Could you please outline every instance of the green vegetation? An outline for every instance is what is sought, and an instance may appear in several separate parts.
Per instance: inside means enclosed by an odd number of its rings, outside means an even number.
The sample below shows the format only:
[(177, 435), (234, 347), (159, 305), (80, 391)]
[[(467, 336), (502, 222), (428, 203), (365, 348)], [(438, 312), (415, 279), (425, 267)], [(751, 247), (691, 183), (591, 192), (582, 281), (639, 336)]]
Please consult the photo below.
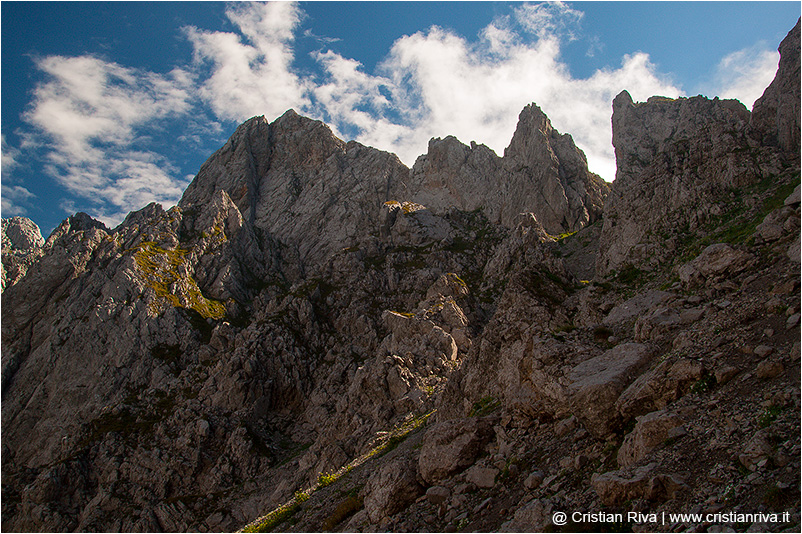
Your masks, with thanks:
[[(381, 456), (392, 450), (413, 432), (422, 426), (435, 411), (435, 410), (420, 416), (413, 417), (403, 422), (384, 435), (384, 439), (377, 447), (334, 472), (328, 473), (320, 473), (317, 482), (309, 489), (296, 492), (294, 498), (290, 501), (259, 518), (242, 529), (243, 532), (268, 532), (297, 513), (302, 503), (306, 501), (317, 490), (335, 483), (348, 472), (372, 458)], [(357, 504), (355, 500), (348, 505), (343, 505), (343, 510), (334, 514), (328, 519), (333, 522), (326, 529), (331, 528), (362, 507), (361, 501)]]
[(501, 401), (492, 396), (487, 396), (474, 403), (468, 417), (482, 417), (491, 413), (501, 406)]
[(699, 394), (710, 391), (715, 386), (716, 382), (715, 376), (711, 374), (707, 374), (694, 383), (690, 388), (690, 392)]
[[(187, 257), (189, 250), (181, 246), (171, 249), (163, 249), (154, 242), (150, 241), (144, 241), (134, 250), (134, 258), (137, 266), (148, 287), (152, 289), (158, 298), (177, 308), (184, 307), (195, 310), (204, 318), (220, 319), (227, 313), (224, 303), (203, 296), (196, 282), (186, 271)], [(152, 303), (150, 311), (155, 314), (159, 312), (157, 304)]]
[(771, 405), (766, 408), (763, 413), (759, 416), (758, 420), (758, 424), (760, 428), (765, 428), (771, 425), (775, 421), (782, 411), (782, 407), (777, 405)]
[(570, 237), (577, 233), (577, 231), (572, 231), (574, 232), (568, 232), (562, 233), (556, 236), (550, 235), (548, 236), (551, 237), (562, 244), (562, 243), (565, 239)]
[(630, 285), (639, 282), (643, 274), (643, 271), (631, 264), (628, 264), (623, 266), (614, 278), (615, 281), (626, 285)]
[(317, 484), (319, 488), (322, 488), (330, 485), (338, 480), (342, 473), (337, 472), (325, 473), (321, 472), (318, 477), (318, 481)]
[(778, 177), (769, 177), (756, 184), (744, 189), (732, 189), (730, 193), (733, 199), (727, 213), (714, 217), (696, 233), (692, 232), (686, 227), (679, 232), (680, 240), (680, 248), (685, 252), (679, 260), (683, 263), (697, 256), (706, 247), (713, 243), (750, 244), (757, 227), (769, 213), (782, 206), (786, 198), (798, 184), (798, 180), (779, 185), (757, 208), (749, 209), (744, 200), (745, 195), (757, 195), (765, 193), (776, 183)]
[(129, 395), (125, 403), (116, 412), (106, 411), (83, 427), (87, 433), (86, 444), (91, 444), (111, 432), (118, 432), (124, 439), (132, 438), (137, 435), (144, 436), (152, 435), (156, 425), (171, 415), (175, 407), (175, 398), (163, 391), (158, 390), (154, 393), (155, 401), (149, 406), (143, 406), (136, 398), (134, 394)]
[(295, 497), (287, 503), (279, 507), (242, 529), (242, 531), (251, 533), (258, 532), (268, 532), (281, 523), (292, 517), (298, 510), (302, 502), (306, 501), (310, 495), (302, 492), (296, 492)]

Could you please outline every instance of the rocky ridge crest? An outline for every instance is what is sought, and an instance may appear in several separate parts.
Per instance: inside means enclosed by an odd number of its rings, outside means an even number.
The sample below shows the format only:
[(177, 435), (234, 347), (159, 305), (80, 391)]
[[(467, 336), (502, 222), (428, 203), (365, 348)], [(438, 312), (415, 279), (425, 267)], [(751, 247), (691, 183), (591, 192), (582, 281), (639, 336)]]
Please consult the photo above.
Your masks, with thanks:
[[(502, 159), (480, 145), (465, 146), (452, 138), (435, 141), (410, 171), (389, 153), (337, 139), (325, 125), (289, 112), (272, 123), (254, 117), (205, 163), (177, 207), (146, 206), (112, 230), (82, 214), (68, 218), (36, 249), (37, 259), (3, 291), (3, 530), (209, 531), (250, 530), (315, 531), (548, 530), (555, 510), (668, 511), (792, 511), (788, 529), (799, 525), (799, 219), (799, 158), (773, 140), (740, 103), (696, 98), (635, 104), (624, 93), (615, 100), (613, 121), (619, 172), (601, 222), (598, 217), (605, 194), (568, 136), (556, 134), (536, 105), (523, 110), (515, 136)], [(788, 101), (794, 44), (799, 42), (799, 24), (781, 46), (784, 63), (762, 103)], [(670, 232), (655, 219), (688, 222), (689, 232)], [(482, 205), (461, 191), (484, 192)], [(651, 531), (660, 526), (646, 522), (630, 527)]]

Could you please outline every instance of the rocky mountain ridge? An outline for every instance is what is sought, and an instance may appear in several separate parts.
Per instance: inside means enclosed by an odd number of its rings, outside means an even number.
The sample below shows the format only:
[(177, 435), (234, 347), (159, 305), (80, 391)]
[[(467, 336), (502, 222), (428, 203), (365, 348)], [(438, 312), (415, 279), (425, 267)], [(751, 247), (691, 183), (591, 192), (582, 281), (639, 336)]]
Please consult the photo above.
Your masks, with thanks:
[[(148, 205), (111, 230), (82, 213), (67, 219), (44, 241), (25, 220), (3, 221), (2, 411), (3, 531), (220, 531), (237, 529), (311, 531), (546, 530), (556, 510), (793, 512), (783, 525), (751, 525), (762, 530), (796, 529), (799, 524), (799, 346), (800, 278), (799, 121), (799, 22), (782, 44), (778, 76), (751, 112), (736, 102), (695, 98), (634, 103), (626, 92), (614, 99), (612, 126), (619, 171), (611, 189), (590, 171), (570, 137), (556, 133), (538, 106), (527, 106), (503, 158), (481, 145), (465, 146), (454, 138), (435, 139), (410, 170), (391, 154), (336, 138), (324, 124), (289, 112), (270, 124), (261, 116), (248, 121), (203, 165), (176, 208)], [(621, 526), (641, 530), (668, 529), (645, 520)], [(597, 526), (573, 522), (570, 530)]]

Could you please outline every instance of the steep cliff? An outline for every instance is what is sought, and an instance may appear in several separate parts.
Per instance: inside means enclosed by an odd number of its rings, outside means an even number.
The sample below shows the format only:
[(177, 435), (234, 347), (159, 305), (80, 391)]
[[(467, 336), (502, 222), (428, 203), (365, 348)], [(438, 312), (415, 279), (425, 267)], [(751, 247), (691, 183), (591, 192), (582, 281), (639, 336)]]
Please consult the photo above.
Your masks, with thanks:
[[(752, 114), (737, 102), (696, 98), (635, 103), (623, 92), (612, 105), (618, 173), (609, 195), (569, 136), (556, 133), (537, 106), (527, 106), (503, 158), (481, 145), (465, 146), (453, 137), (435, 139), (410, 171), (391, 154), (336, 138), (327, 126), (289, 111), (272, 123), (260, 117), (249, 120), (206, 162), (175, 208), (148, 205), (111, 230), (83, 213), (68, 218), (44, 242), (27, 220), (3, 222), (4, 289), (2, 319), (2, 527), (4, 531), (229, 531), (234, 529), (312, 531), (554, 530), (554, 511), (785, 513), (782, 525), (749, 521), (753, 530), (799, 529), (800, 257), (799, 145), (787, 131), (799, 86), (785, 77), (799, 71), (799, 24), (782, 45), (779, 75)], [(618, 528), (665, 530), (666, 524), (628, 517)], [(571, 519), (569, 530), (597, 529), (599, 525)], [(704, 528), (695, 520), (671, 528)]]
[(616, 179), (605, 205), (604, 224), (596, 272), (605, 274), (628, 265), (645, 265), (650, 269), (677, 254), (677, 243), (689, 234), (704, 234), (721, 219), (734, 216), (732, 199), (734, 191), (761, 184), (796, 181), (795, 169), (799, 166), (799, 101), (800, 89), (799, 28), (798, 24), (780, 45), (781, 59), (775, 79), (755, 105), (752, 114), (739, 101), (710, 99), (701, 96), (675, 99), (653, 97), (644, 103), (634, 103), (626, 90), (613, 100), (613, 136), (617, 165)]
[(779, 46), (780, 58), (777, 75), (761, 97), (754, 104), (751, 120), (758, 137), (765, 144), (776, 144), (792, 158), (798, 159), (800, 147), (800, 100), (794, 96), (800, 94), (800, 26), (799, 21)]
[(574, 144), (570, 135), (559, 133), (553, 129), (548, 118), (536, 105), (529, 105), (521, 112), (515, 133), (502, 158), (485, 146), (473, 143), (468, 147), (453, 137), (431, 140), (427, 154), (418, 158), (412, 170), (409, 185), (412, 200), (428, 206), (443, 208), (451, 205), (468, 211), (480, 208), (492, 222), (513, 226), (519, 213), (533, 212), (547, 231), (555, 235), (575, 231), (599, 219), (609, 186), (598, 176), (588, 171), (585, 156)]

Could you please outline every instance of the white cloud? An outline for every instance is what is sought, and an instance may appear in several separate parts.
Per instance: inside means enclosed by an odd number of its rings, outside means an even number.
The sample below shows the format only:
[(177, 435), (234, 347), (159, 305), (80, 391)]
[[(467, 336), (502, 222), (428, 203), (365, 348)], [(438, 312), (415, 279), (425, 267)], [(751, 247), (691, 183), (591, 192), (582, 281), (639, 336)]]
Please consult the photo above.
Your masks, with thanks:
[[(363, 143), (396, 153), (409, 166), (426, 150), (429, 138), (454, 135), (464, 141), (482, 142), (501, 154), (511, 139), (521, 110), (530, 102), (538, 103), (559, 131), (571, 134), (588, 157), (590, 168), (612, 181), (615, 170), (610, 128), (611, 100), (624, 88), (638, 101), (655, 94), (677, 97), (681, 91), (660, 77), (645, 53), (624, 57), (619, 68), (599, 71), (587, 79), (573, 78), (560, 55), (562, 42), (576, 38), (582, 13), (560, 3), (518, 5), (510, 15), (493, 20), (472, 40), (435, 26), (397, 39), (375, 72), (367, 72), (359, 62), (326, 49), (311, 54), (323, 76), (302, 75), (294, 70), (295, 33), (302, 30), (303, 13), (295, 3), (242, 3), (230, 4), (225, 11), (236, 31), (207, 31), (189, 26), (183, 31), (194, 48), (194, 64), (162, 74), (131, 68), (90, 56), (71, 57), (51, 56), (36, 61), (47, 79), (35, 88), (33, 100), (24, 118), (33, 129), (21, 133), (20, 151), (47, 151), (46, 170), (73, 195), (80, 208), (114, 227), (128, 212), (155, 200), (168, 205), (178, 200), (189, 178), (161, 152), (152, 139), (171, 120), (186, 125), (175, 141), (196, 150), (210, 134), (222, 133), (220, 121), (241, 121), (255, 115), (265, 115), (271, 120), (292, 107), (304, 114), (325, 120), (334, 128)], [(3, 188), (3, 210), (27, 199), (24, 186), (8, 183)], [(19, 152), (3, 145), (3, 176), (19, 159)], [(745, 71), (738, 79), (741, 83), (756, 71)], [(315, 38), (325, 47), (327, 39)]]
[(734, 52), (724, 57), (717, 66), (714, 79), (711, 85), (711, 93), (722, 98), (734, 98), (742, 102), (747, 108), (751, 109), (754, 103), (763, 93), (775, 76), (779, 60), (779, 53), (775, 50), (771, 50), (761, 45), (756, 46)]
[[(380, 76), (365, 74), (358, 63), (331, 52), (316, 55), (328, 75), (327, 82), (317, 88), (319, 115), (329, 117), (335, 127), (359, 129), (358, 141), (395, 152), (408, 166), (425, 151), (429, 138), (455, 135), (464, 142), (473, 141), (486, 144), (501, 154), (513, 136), (519, 112), (530, 102), (538, 104), (550, 118), (555, 128), (564, 133), (570, 133), (588, 158), (590, 168), (608, 180), (615, 176), (615, 163), (611, 139), (611, 101), (621, 90), (627, 89), (635, 99), (644, 100), (652, 95), (679, 96), (680, 90), (661, 78), (645, 53), (624, 57), (620, 68), (600, 71), (586, 79), (574, 79), (560, 57), (560, 34), (570, 33), (568, 24), (556, 24), (545, 10), (555, 10), (555, 6), (533, 9), (522, 5), (519, 15), (528, 22), (528, 30), (541, 36), (535, 42), (526, 42), (506, 18), (496, 20), (483, 30), (476, 43), (437, 27), (398, 39), (379, 68)], [(579, 15), (571, 12), (567, 18), (578, 21)]]
[(3, 182), (1, 188), (2, 197), (0, 201), (0, 209), (4, 218), (15, 216), (23, 216), (27, 214), (27, 210), (24, 204), (28, 204), (30, 200), (34, 198), (34, 194), (24, 187), (17, 185), (9, 185)]
[(571, 8), (561, 1), (532, 4), (526, 3), (514, 9), (514, 20), (522, 26), (524, 30), (535, 35), (540, 38), (563, 37), (573, 40), (577, 38), (575, 33), (577, 24), (582, 18), (584, 14), (580, 11)]
[(0, 159), (1, 170), (0, 171), (4, 177), (8, 177), (12, 170), (19, 165), (18, 159), (20, 155), (20, 150), (7, 144), (5, 136), (6, 135), (0, 134), (0, 149), (2, 155)]
[[(171, 204), (178, 200), (186, 183), (171, 176), (175, 170), (163, 156), (151, 151), (136, 148), (138, 144), (147, 144), (146, 129), (155, 126), (159, 121), (185, 114), (191, 107), (189, 79), (185, 72), (177, 69), (165, 76), (125, 67), (90, 56), (71, 57), (51, 56), (37, 61), (37, 65), (48, 77), (34, 89), (34, 99), (23, 118), (36, 129), (35, 141), (28, 141), (28, 145), (43, 146), (48, 150), (46, 170), (70, 192), (98, 205), (97, 211), (103, 212), (111, 209), (121, 213), (140, 208), (147, 202), (156, 201)], [(119, 222), (123, 217), (106, 221)]]
[(2, 152), (2, 183), (0, 186), (0, 211), (3, 217), (7, 217), (27, 214), (27, 206), (35, 196), (26, 188), (20, 185), (16, 185), (11, 172), (20, 165), (19, 159), (22, 155), (20, 150), (8, 144), (4, 135), (0, 134), (0, 145)]
[(287, 2), (259, 3), (244, 2), (228, 6), (226, 15), (239, 29), (239, 34), (227, 32), (206, 32), (193, 27), (186, 28), (185, 32), (194, 47), (195, 61), (198, 66), (211, 62), (211, 74), (201, 85), (199, 90), (201, 98), (208, 103), (220, 118), (241, 121), (256, 115), (265, 115), (271, 120), (290, 108), (300, 109), (307, 106), (309, 101), (305, 94), (307, 89), (301, 80), (291, 69), (294, 53), (292, 47), (294, 32), (300, 21), (301, 13), (296, 4)]

